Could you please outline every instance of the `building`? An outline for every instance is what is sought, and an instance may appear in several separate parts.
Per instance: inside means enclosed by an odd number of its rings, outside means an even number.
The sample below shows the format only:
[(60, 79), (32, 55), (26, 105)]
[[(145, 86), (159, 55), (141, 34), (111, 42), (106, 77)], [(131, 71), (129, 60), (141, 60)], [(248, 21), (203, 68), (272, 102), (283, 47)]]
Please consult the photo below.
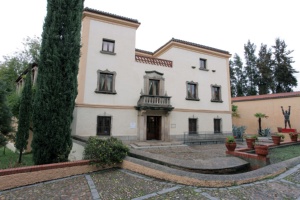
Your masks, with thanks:
[(140, 24), (137, 20), (116, 15), (88, 8), (84, 8), (82, 24), (82, 49), (79, 67), (78, 82), (78, 93), (72, 126), (72, 135), (85, 136), (114, 136), (124, 140), (139, 141), (154, 140), (169, 141), (182, 139), (185, 132), (211, 133), (230, 132), (232, 128), (229, 71), (229, 52), (173, 38), (154, 52), (149, 52), (135, 48), (136, 32)]
[(232, 98), (232, 104), (237, 105), (238, 107), (239, 118), (233, 118), (233, 124), (239, 126), (247, 126), (246, 132), (252, 134), (258, 134), (258, 119), (253, 115), (256, 113), (261, 113), (265, 114), (269, 117), (262, 119), (262, 129), (270, 128), (272, 133), (278, 132), (277, 127), (282, 127), (283, 129), (285, 125), (284, 121), (284, 117), (282, 111), (281, 106), (283, 107), (284, 111), (288, 110), (289, 106), (291, 106), (290, 118), (291, 128), (296, 129), (299, 133), (300, 127), (300, 91), (296, 92), (282, 93), (252, 96), (236, 97)]

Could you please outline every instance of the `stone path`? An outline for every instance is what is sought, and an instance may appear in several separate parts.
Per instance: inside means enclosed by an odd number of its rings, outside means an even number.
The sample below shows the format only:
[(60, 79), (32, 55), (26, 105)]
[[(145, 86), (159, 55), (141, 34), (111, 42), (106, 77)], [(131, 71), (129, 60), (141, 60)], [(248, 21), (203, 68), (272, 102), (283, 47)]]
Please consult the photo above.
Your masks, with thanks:
[(272, 199), (300, 199), (300, 165), (297, 165), (279, 176), (269, 179), (239, 186), (220, 188), (214, 188), (192, 187), (164, 181), (145, 176), (121, 169), (111, 169), (89, 174), (81, 175), (42, 183), (13, 189), (5, 191), (0, 191), (0, 200), (9, 199), (85, 199), (100, 199), (104, 200), (119, 199), (133, 199), (137, 200), (148, 199), (190, 199), (205, 200), (228, 199), (232, 200), (239, 199), (253, 199), (257, 200), (261, 199), (265, 200)]

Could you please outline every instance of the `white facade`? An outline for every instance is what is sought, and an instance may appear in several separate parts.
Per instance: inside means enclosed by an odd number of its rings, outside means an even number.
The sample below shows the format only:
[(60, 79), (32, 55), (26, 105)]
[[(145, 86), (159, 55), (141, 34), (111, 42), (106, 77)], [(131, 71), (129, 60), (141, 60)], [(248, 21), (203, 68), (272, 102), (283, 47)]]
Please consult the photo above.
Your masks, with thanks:
[[(184, 41), (173, 39), (153, 53), (135, 49), (135, 43), (136, 31), (139, 25), (138, 21), (90, 9), (85, 9), (82, 26), (82, 50), (78, 78), (78, 93), (72, 127), (72, 135), (87, 136), (103, 135), (100, 130), (109, 129), (109, 136), (117, 136), (125, 140), (135, 140), (142, 141), (153, 139), (168, 141), (182, 138), (184, 133), (192, 130), (200, 133), (230, 132), (232, 124), (231, 117), (231, 105), (229, 71), (228, 61), (230, 56), (228, 52)], [(206, 69), (200, 69), (200, 59), (204, 60)], [(193, 88), (189, 94), (193, 97), (188, 97), (187, 93), (188, 87)], [(102, 120), (106, 120), (109, 124), (102, 125)], [(106, 49), (106, 43), (113, 45)], [(212, 94), (212, 88), (218, 91)], [(196, 130), (192, 123), (196, 123)]]

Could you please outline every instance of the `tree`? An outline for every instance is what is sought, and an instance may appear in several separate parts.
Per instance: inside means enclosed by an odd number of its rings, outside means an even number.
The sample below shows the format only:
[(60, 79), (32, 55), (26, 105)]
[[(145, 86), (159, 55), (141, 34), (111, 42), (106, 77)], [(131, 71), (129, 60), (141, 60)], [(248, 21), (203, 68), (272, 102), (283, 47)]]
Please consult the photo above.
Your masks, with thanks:
[[(16, 134), (16, 137), (15, 146), (19, 151), (19, 158), (18, 162), (21, 163), (22, 161), (22, 156), (23, 150), (25, 150), (27, 146), (27, 140), (28, 142), (30, 123), (31, 119), (32, 101), (31, 103), (32, 95), (32, 85), (31, 76), (31, 72), (30, 69), (26, 75), (25, 84), (24, 88), (22, 92), (20, 104), (19, 118), (18, 125), (18, 130)], [(31, 69), (31, 66), (28, 68)]]
[(34, 164), (43, 164), (67, 161), (69, 153), (72, 147), (71, 132), (70, 126), (72, 121), (72, 117), (75, 104), (75, 99), (77, 95), (77, 77), (80, 52), (81, 23), (83, 8), (83, 0), (48, 0), (47, 9), (47, 14), (45, 19), (42, 37), (42, 42), (40, 55), (39, 70), (36, 86), (36, 91), (33, 108), (33, 139), (32, 144)]
[(16, 87), (15, 82), (18, 77), (22, 74), (31, 63), (39, 63), (39, 53), (40, 49), (41, 41), (39, 37), (33, 36), (35, 37), (28, 37), (24, 39), (23, 46), (21, 50), (14, 52), (14, 54), (10, 56), (4, 56), (4, 61), (0, 63), (0, 78), (5, 84), (5, 91), (7, 91), (7, 97), (8, 105), (14, 117), (18, 118), (19, 114), (20, 96), (16, 91)]
[(6, 96), (7, 92), (5, 90), (5, 84), (0, 79), (0, 133), (4, 135), (7, 135), (13, 130), (11, 124), (11, 118), (12, 116), (9, 108), (7, 104)]
[(25, 70), (31, 63), (37, 63), (39, 62), (39, 58), (40, 44), (41, 42), (39, 37), (34, 36), (33, 38), (28, 37), (24, 39), (23, 45), (23, 49), (22, 49), (18, 51), (14, 52), (14, 54), (10, 56), (4, 56), (4, 61), (0, 63), (0, 79), (5, 82), (6, 86), (6, 92), (7, 90), (10, 94), (11, 93), (16, 90), (15, 89), (15, 82), (19, 75), (21, 75)]
[(5, 90), (5, 84), (0, 79), (0, 146), (4, 146), (4, 149), (3, 154), (5, 154), (5, 146), (7, 142), (7, 138), (4, 136), (7, 136), (13, 129), (11, 125), (11, 118), (12, 116), (9, 108), (7, 104), (6, 96), (7, 92)]
[(258, 87), (259, 93), (260, 95), (264, 94), (268, 94), (270, 91), (271, 90), (274, 94), (274, 90), (273, 71), (273, 67), (272, 52), (270, 48), (267, 48), (267, 45), (261, 44), (261, 45), (258, 56), (257, 63), (257, 67), (259, 71), (259, 76)]
[(7, 142), (7, 138), (1, 133), (0, 134), (0, 147), (3, 147), (3, 155), (5, 155), (5, 150)]
[(245, 76), (243, 67), (243, 63), (239, 55), (235, 53), (233, 63), (234, 69), (236, 80), (236, 96), (245, 96), (247, 84), (246, 76)]
[(275, 91), (276, 93), (289, 92), (293, 92), (292, 87), (296, 87), (298, 85), (297, 80), (294, 75), (294, 73), (298, 73), (292, 66), (291, 64), (294, 63), (293, 59), (294, 58), (289, 55), (294, 51), (292, 50), (287, 50), (287, 45), (286, 45), (284, 40), (280, 40), (278, 37), (275, 42), (275, 46), (273, 46), (274, 52), (273, 51), (274, 57), (274, 71), (275, 87)]
[(258, 118), (259, 130), (258, 128), (259, 135), (263, 135), (261, 133), (262, 131), (261, 124), (261, 120), (262, 118), (266, 118), (269, 117), (262, 113), (255, 113), (254, 116)]
[(234, 65), (233, 61), (230, 60), (229, 63), (230, 77), (231, 93), (231, 97), (235, 97), (236, 95), (236, 83), (237, 81), (235, 75)]
[(248, 81), (246, 96), (256, 95), (257, 94), (258, 76), (258, 70), (256, 66), (256, 59), (257, 59), (255, 55), (256, 46), (248, 40), (247, 44), (244, 45), (244, 49), (245, 63), (245, 71), (247, 75)]

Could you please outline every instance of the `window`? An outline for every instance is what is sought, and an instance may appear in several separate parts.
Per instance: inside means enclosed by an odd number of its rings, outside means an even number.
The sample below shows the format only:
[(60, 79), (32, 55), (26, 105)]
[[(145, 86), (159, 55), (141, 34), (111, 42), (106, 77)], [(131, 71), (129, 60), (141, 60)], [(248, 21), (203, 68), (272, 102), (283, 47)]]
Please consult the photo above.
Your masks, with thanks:
[(111, 117), (101, 116), (97, 116), (97, 135), (110, 135), (111, 129)]
[(165, 81), (162, 73), (155, 71), (145, 71), (146, 75), (144, 75), (144, 90), (141, 94), (157, 96), (161, 96), (165, 95), (164, 90), (164, 83)]
[(97, 93), (103, 93), (112, 94), (116, 94), (115, 87), (115, 78), (116, 74), (115, 72), (111, 72), (107, 70), (103, 71), (99, 70), (97, 72), (98, 76), (97, 87), (95, 91)]
[(106, 39), (103, 39), (102, 46), (102, 51), (100, 52), (105, 53), (110, 53), (114, 54), (115, 45), (115, 41)]
[(214, 133), (221, 133), (221, 119), (219, 118), (215, 118), (214, 121)]
[(212, 85), (211, 87), (212, 91), (212, 97), (211, 102), (223, 102), (221, 96), (221, 86), (216, 85)]
[(186, 100), (194, 100), (199, 101), (198, 94), (198, 83), (191, 81), (193, 82), (186, 82), (187, 89), (187, 93)]
[(193, 118), (189, 118), (189, 134), (197, 133), (197, 119)]
[(201, 59), (200, 57), (200, 69), (206, 69), (207, 68), (206, 63), (206, 59)]
[(149, 95), (153, 95), (155, 96), (159, 95), (159, 80), (154, 80), (150, 79), (149, 82)]

